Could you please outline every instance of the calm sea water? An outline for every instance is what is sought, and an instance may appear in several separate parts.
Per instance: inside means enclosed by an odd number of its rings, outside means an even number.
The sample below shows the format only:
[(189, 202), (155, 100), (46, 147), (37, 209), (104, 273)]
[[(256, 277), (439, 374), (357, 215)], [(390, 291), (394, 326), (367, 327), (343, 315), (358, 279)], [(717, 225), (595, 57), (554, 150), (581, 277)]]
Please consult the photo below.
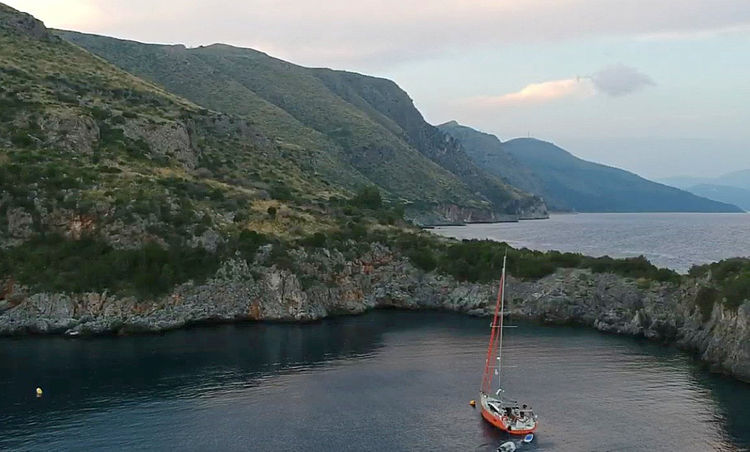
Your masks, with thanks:
[(692, 265), (709, 263), (731, 257), (750, 256), (750, 214), (645, 213), (641, 214), (582, 214), (552, 215), (549, 220), (525, 221), (515, 223), (479, 224), (435, 228), (434, 232), (442, 235), (466, 239), (490, 239), (507, 242), (512, 246), (546, 251), (553, 250), (582, 253), (593, 256), (631, 257), (643, 255), (657, 266), (671, 268), (680, 272), (687, 272)]
[[(0, 450), (301, 450), (310, 451), (493, 450), (505, 437), (485, 424), (467, 403), (477, 395), (489, 320), (449, 314), (386, 311), (310, 324), (247, 324), (197, 328), (154, 336), (85, 339), (31, 338), (0, 340)], [(601, 334), (588, 329), (520, 324), (506, 333), (506, 391), (533, 405), (540, 416), (540, 427), (534, 444), (521, 450), (599, 451), (666, 450), (674, 451), (745, 450), (750, 446), (750, 385), (707, 373), (686, 354), (648, 342)], [(36, 399), (33, 388), (43, 386), (45, 397)]]

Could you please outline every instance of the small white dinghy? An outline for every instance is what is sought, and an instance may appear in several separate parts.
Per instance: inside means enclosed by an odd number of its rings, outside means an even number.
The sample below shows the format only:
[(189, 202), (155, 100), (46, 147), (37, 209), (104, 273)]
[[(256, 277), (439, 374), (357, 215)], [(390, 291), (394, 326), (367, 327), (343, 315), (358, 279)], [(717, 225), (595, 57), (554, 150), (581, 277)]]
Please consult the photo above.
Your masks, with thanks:
[(498, 452), (513, 452), (517, 450), (517, 448), (516, 444), (512, 441), (507, 441), (499, 446), (497, 449)]

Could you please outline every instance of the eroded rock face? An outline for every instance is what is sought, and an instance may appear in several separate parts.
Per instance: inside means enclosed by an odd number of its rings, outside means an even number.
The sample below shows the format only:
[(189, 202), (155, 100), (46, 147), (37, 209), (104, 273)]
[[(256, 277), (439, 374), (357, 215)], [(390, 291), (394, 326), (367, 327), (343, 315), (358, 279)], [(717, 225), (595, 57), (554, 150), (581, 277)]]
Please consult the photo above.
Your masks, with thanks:
[(33, 38), (47, 41), (60, 39), (50, 33), (42, 22), (36, 19), (32, 16), (28, 14), (19, 12), (14, 9), (0, 3), (0, 30), (7, 32), (28, 36)]
[(149, 122), (143, 119), (127, 120), (122, 126), (125, 137), (135, 140), (142, 140), (148, 145), (149, 151), (153, 156), (177, 160), (189, 169), (195, 168), (198, 158), (199, 151), (193, 142), (190, 128), (182, 122)]
[[(0, 334), (46, 333), (75, 335), (120, 332), (146, 332), (177, 328), (197, 322), (246, 320), (309, 321), (340, 314), (358, 314), (374, 308), (439, 309), (489, 317), (494, 309), (496, 284), (461, 283), (448, 276), (420, 271), (404, 258), (377, 244), (373, 244), (369, 251), (350, 261), (336, 250), (294, 250), (293, 260), (300, 264), (297, 274), (270, 264), (268, 249), (261, 250), (252, 264), (239, 260), (227, 261), (210, 281), (200, 284), (186, 283), (176, 288), (173, 293), (155, 300), (141, 301), (94, 293), (78, 295), (35, 294), (16, 297), (13, 306), (6, 303), (4, 312), (0, 312)], [(573, 323), (591, 326), (605, 332), (641, 336), (680, 346), (697, 352), (702, 359), (723, 371), (750, 382), (750, 301), (734, 312), (717, 304), (709, 320), (703, 323), (694, 301), (698, 285), (689, 282), (679, 286), (630, 280), (613, 274), (594, 274), (587, 270), (566, 269), (536, 281), (521, 281), (509, 276), (507, 290), (507, 309), (510, 316), (550, 323)]]
[(524, 206), (520, 206), (518, 210), (519, 220), (528, 220), (545, 219), (549, 218), (549, 213), (547, 207), (545, 203), (541, 201), (537, 203), (530, 203)]
[(33, 233), (33, 216), (23, 208), (19, 207), (14, 207), (7, 210), (7, 221), (8, 235), (11, 241), (23, 241), (29, 238)]
[(514, 222), (519, 220), (518, 214), (510, 214), (494, 212), (489, 206), (486, 208), (472, 208), (464, 207), (453, 204), (441, 204), (429, 210), (419, 209), (407, 209), (406, 214), (407, 218), (414, 221), (416, 224), (429, 225), (441, 225), (452, 224), (456, 225), (469, 223), (486, 222)]
[(74, 115), (67, 113), (48, 113), (39, 125), (44, 133), (45, 141), (49, 144), (64, 150), (72, 151), (86, 155), (91, 155), (99, 138), (99, 129), (96, 123), (91, 117), (82, 115)]

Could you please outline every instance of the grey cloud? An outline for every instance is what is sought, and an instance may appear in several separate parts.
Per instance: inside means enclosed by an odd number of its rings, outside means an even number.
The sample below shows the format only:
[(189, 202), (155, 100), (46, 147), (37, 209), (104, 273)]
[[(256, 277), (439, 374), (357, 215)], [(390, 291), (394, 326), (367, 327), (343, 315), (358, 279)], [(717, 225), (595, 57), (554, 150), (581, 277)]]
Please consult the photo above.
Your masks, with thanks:
[(37, 15), (53, 26), (152, 42), (181, 43), (189, 45), (208, 44), (218, 41), (236, 45), (253, 47), (302, 64), (323, 65), (361, 69), (383, 68), (393, 64), (466, 52), (482, 46), (489, 48), (516, 43), (558, 42), (562, 40), (608, 36), (655, 39), (703, 36), (719, 30), (747, 30), (750, 25), (750, 0), (527, 0), (521, 1), (477, 0), (405, 1), (401, 0), (328, 0), (321, 2), (305, 0), (216, 0), (197, 2), (178, 0), (43, 0), (0, 0)]
[(614, 97), (626, 95), (655, 84), (652, 78), (647, 75), (640, 72), (636, 69), (622, 64), (614, 64), (606, 67), (591, 76), (591, 79), (597, 89), (606, 94)]

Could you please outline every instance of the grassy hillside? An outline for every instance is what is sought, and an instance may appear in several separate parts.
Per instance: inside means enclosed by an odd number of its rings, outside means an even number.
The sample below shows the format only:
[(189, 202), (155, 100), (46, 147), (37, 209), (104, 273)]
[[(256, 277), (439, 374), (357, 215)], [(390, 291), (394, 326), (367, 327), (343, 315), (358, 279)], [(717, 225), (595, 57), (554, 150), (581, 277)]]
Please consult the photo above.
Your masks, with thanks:
[(623, 170), (582, 160), (553, 144), (534, 139), (515, 139), (503, 143), (493, 135), (483, 133), (451, 121), (440, 126), (442, 130), (459, 140), (471, 158), (481, 167), (520, 188), (543, 198), (550, 208), (560, 211), (571, 210), (582, 212), (736, 212), (741, 210), (735, 206), (703, 198), (687, 192), (650, 181)]
[[(69, 292), (101, 291), (147, 298), (168, 292), (177, 284), (190, 280), (199, 282), (212, 276), (229, 257), (251, 259), (261, 246), (270, 245), (270, 262), (293, 270), (297, 264), (287, 254), (293, 247), (328, 246), (355, 256), (371, 239), (387, 242), (415, 231), (402, 220), (403, 206), (396, 200), (381, 200), (378, 188), (358, 185), (369, 180), (323, 147), (299, 145), (295, 136), (268, 136), (267, 122), (259, 126), (250, 117), (208, 110), (128, 73), (48, 31), (38, 20), (0, 4), (0, 209), (0, 283), (18, 282), (32, 291)], [(432, 165), (448, 175), (450, 184), (462, 185), (451, 173)], [(312, 139), (330, 140), (324, 135), (302, 131)], [(273, 117), (297, 125), (286, 113)], [(425, 158), (412, 149), (411, 154), (425, 162)]]
[[(251, 260), (262, 247), (272, 265), (297, 272), (301, 264), (293, 259), (293, 248), (336, 248), (351, 259), (366, 251), (373, 242), (381, 242), (426, 271), (438, 271), (461, 280), (486, 281), (495, 278), (507, 245), (493, 242), (460, 242), (431, 236), (403, 221), (403, 204), (382, 198), (376, 186), (361, 187), (354, 191), (330, 180), (328, 171), (341, 170), (356, 184), (363, 176), (329, 151), (305, 146), (268, 134), (268, 123), (257, 124), (247, 116), (208, 110), (128, 73), (47, 31), (41, 23), (0, 3), (0, 215), (0, 285), (7, 288), (19, 283), (32, 294), (41, 292), (74, 293), (94, 291), (149, 300), (169, 292), (178, 284), (211, 278), (227, 259)], [(678, 281), (674, 272), (657, 269), (643, 259), (618, 260), (509, 249), (511, 272), (521, 278), (539, 278), (561, 267), (577, 267), (660, 281)], [(375, 102), (375, 92), (358, 95), (372, 107), (371, 114), (385, 131), (392, 127), (410, 147), (435, 139), (413, 114), (409, 119), (388, 111), (388, 105), (402, 97)], [(283, 112), (272, 117), (303, 128)], [(304, 280), (309, 285), (326, 284), (316, 280)], [(311, 140), (331, 138), (313, 133)], [(9, 303), (3, 290), (0, 301)], [(414, 120), (415, 128), (404, 125)]]
[[(35, 287), (64, 290), (108, 287), (129, 293), (165, 290), (183, 280), (209, 276), (223, 258), (238, 253), (249, 256), (262, 242), (297, 240), (320, 230), (336, 230), (339, 226), (327, 209), (333, 200), (350, 196), (350, 190), (329, 180), (334, 169), (345, 178), (347, 171), (324, 150), (310, 149), (269, 138), (246, 118), (211, 112), (133, 76), (47, 31), (41, 23), (0, 3), (0, 199), (0, 273)], [(357, 174), (351, 167), (348, 172), (356, 182)]]
[(476, 167), (457, 143), (447, 140), (440, 131), (426, 123), (406, 94), (391, 81), (340, 71), (300, 67), (259, 52), (220, 44), (192, 49), (176, 46), (151, 45), (71, 32), (58, 32), (64, 37), (132, 73), (157, 83), (172, 91), (208, 108), (245, 117), (269, 136), (277, 136), (306, 148), (323, 149), (353, 167), (392, 198), (404, 200), (411, 208), (426, 210), (443, 205), (454, 205), (475, 210), (482, 219), (490, 219), (492, 213), (515, 214), (522, 209), (544, 210), (539, 200), (507, 185)]

